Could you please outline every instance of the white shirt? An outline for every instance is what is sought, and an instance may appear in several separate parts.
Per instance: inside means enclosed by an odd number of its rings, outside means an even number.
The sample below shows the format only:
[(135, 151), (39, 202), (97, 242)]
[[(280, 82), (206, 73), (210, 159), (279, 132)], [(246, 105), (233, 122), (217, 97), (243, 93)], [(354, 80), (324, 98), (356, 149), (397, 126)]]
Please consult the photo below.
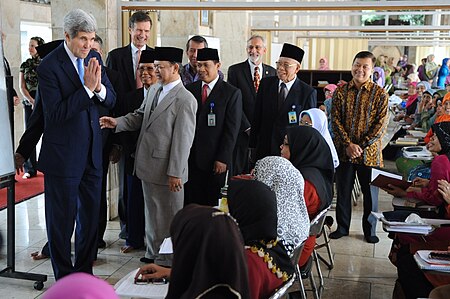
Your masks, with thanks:
[(178, 79), (165, 85), (163, 85), (163, 88), (159, 96), (158, 101), (158, 105), (163, 101), (165, 97), (171, 90), (172, 89), (177, 85), (182, 82), (181, 79), (181, 78)]
[[(131, 53), (132, 57), (133, 67), (134, 78), (136, 79), (136, 71), (138, 67), (139, 63), (138, 58), (138, 53), (137, 53), (139, 49), (132, 43), (131, 44)], [(146, 50), (146, 45), (145, 45), (139, 50), (141, 50), (141, 54), (143, 50)]]
[(216, 78), (209, 83), (206, 83), (202, 81), (202, 91), (204, 85), (208, 85), (207, 94), (209, 96), (212, 90), (216, 84), (219, 78), (219, 74)]
[(281, 83), (285, 83), (286, 87), (287, 87), (287, 91), (289, 92), (296, 79), (296, 77), (294, 77), (294, 79), (288, 82), (287, 83), (280, 80), (279, 81), (278, 88), (279, 86), (278, 91), (280, 90), (280, 87)]
[[(84, 85), (83, 86), (87, 93), (90, 99), (91, 98), (95, 95), (100, 99), (99, 100), (103, 102), (105, 100), (106, 96), (106, 89), (105, 87), (102, 83), (100, 92), (93, 92), (90, 90)], [(79, 74), (78, 72), (77, 61), (78, 57), (75, 56), (68, 47), (65, 41), (64, 43), (64, 47), (77, 73)], [(84, 59), (82, 59), (82, 64), (84, 67)]]

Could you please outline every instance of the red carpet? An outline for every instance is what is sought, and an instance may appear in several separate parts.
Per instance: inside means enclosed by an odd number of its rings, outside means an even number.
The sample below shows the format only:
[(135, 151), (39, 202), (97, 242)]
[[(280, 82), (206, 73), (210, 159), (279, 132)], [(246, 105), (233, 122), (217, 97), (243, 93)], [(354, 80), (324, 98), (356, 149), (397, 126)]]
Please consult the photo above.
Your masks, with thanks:
[[(23, 172), (22, 174), (14, 176), (17, 181), (15, 185), (15, 200), (16, 204), (31, 198), (44, 192), (44, 175), (41, 173), (39, 171), (37, 176), (29, 179), (22, 179)], [(4, 189), (0, 189), (0, 210), (5, 209), (7, 204), (7, 188), (2, 188)]]

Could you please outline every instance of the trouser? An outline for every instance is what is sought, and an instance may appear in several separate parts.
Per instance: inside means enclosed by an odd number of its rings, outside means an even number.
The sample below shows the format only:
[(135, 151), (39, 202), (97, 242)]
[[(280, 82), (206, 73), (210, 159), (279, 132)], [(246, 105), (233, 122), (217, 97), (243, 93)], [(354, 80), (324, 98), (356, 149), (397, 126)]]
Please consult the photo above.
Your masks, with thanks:
[(195, 203), (203, 205), (214, 206), (218, 206), (218, 201), (221, 196), (220, 190), (225, 185), (226, 172), (217, 175), (212, 172), (212, 166), (210, 171), (204, 171), (193, 165), (189, 165), (189, 179), (185, 186), (185, 206), (191, 203)]
[(160, 255), (159, 252), (160, 247), (164, 239), (170, 237), (170, 225), (175, 214), (183, 208), (184, 195), (183, 191), (175, 192), (171, 192), (168, 185), (160, 185), (142, 181), (142, 185), (144, 197), (145, 221), (145, 234), (147, 247), (145, 257), (150, 259), (154, 259), (156, 263), (167, 266), (171, 266), (171, 257), (167, 258), (166, 255)]
[[(26, 160), (24, 164), (24, 171), (25, 173), (29, 173), (31, 176), (35, 176), (37, 172), (37, 161), (36, 150), (34, 147), (30, 155), (29, 159)], [(29, 124), (29, 120), (33, 110), (31, 105), (23, 105), (24, 110), (24, 114), (25, 128), (28, 128)]]
[(126, 245), (131, 246), (135, 248), (140, 248), (144, 246), (145, 225), (144, 208), (144, 200), (142, 184), (141, 180), (135, 175), (127, 175), (128, 196), (127, 205), (127, 234)]
[[(93, 167), (88, 165), (82, 177), (74, 178), (59, 177), (46, 173), (44, 177), (45, 199), (45, 206), (47, 233), (51, 260), (56, 280), (74, 272), (83, 272), (92, 274), (92, 266), (97, 248), (97, 235), (101, 185), (101, 171), (93, 169)], [(75, 263), (72, 265), (71, 256), (71, 238), (74, 228), (76, 222), (75, 239)]]
[(344, 234), (348, 234), (349, 232), (351, 217), (352, 201), (351, 197), (355, 179), (355, 175), (358, 175), (359, 182), (361, 186), (361, 190), (363, 194), (363, 211), (362, 225), (365, 238), (366, 237), (376, 235), (376, 231), (377, 219), (370, 212), (378, 210), (378, 194), (377, 190), (371, 189), (370, 183), (371, 181), (371, 172), (372, 168), (364, 165), (355, 164), (341, 161), (339, 166), (336, 170), (337, 203), (336, 210), (336, 215), (338, 227), (338, 231)]

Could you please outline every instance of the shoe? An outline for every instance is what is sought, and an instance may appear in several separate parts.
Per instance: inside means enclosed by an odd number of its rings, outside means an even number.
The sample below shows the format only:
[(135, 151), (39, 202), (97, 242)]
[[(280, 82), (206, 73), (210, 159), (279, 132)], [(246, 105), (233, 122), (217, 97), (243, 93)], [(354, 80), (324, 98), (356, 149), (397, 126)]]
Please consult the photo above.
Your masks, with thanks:
[(370, 243), (374, 244), (379, 242), (379, 238), (376, 236), (365, 236), (365, 240), (369, 243)]
[(344, 236), (348, 236), (348, 233), (345, 234), (337, 230), (329, 234), (329, 238), (332, 239), (338, 239)]
[(132, 252), (135, 248), (133, 246), (125, 245), (126, 246), (122, 246), (120, 250), (121, 253), (127, 253)]
[(142, 262), (147, 264), (152, 263), (154, 263), (154, 259), (146, 258), (147, 257), (143, 257), (139, 260)]
[(32, 253), (30, 254), (32, 255), (30, 255), (33, 260), (38, 260), (50, 258), (44, 254), (40, 253), (37, 251)]
[(103, 240), (99, 240), (98, 243), (97, 248), (105, 248), (106, 246), (106, 242)]

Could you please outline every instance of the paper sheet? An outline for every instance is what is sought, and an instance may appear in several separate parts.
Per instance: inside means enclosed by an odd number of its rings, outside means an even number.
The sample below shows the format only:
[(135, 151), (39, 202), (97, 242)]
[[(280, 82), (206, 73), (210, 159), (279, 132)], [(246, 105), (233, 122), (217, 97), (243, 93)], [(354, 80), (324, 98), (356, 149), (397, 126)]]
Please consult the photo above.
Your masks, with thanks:
[(373, 181), (378, 175), (382, 174), (388, 177), (394, 178), (397, 179), (402, 180), (402, 176), (400, 175), (395, 174), (384, 171), (374, 168), (372, 168), (371, 181)]
[(171, 238), (165, 238), (163, 242), (160, 247), (159, 254), (173, 254), (173, 250), (172, 245)]
[(135, 274), (137, 273), (138, 269), (133, 271), (128, 274), (117, 283), (114, 287), (117, 295), (121, 296), (137, 298), (163, 299), (166, 297), (168, 290), (169, 284), (165, 284), (161, 285), (157, 284), (135, 284), (134, 281)]

